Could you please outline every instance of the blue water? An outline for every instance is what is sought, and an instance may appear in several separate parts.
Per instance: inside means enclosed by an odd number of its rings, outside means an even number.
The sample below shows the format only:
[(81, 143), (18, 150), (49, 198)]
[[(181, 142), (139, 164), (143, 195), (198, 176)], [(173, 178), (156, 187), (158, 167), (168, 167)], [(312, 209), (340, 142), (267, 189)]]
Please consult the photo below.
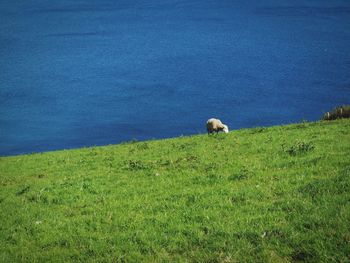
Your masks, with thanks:
[(0, 0), (0, 156), (86, 146), (112, 144), (134, 139), (141, 140), (204, 133), (206, 120), (211, 117), (218, 117), (232, 129), (299, 122), (303, 119), (312, 121), (320, 118), (324, 112), (338, 105), (350, 102), (350, 1), (307, 1), (289, 0), (285, 1), (205, 0), (88, 0), (80, 1), (20, 0), (14, 1)]

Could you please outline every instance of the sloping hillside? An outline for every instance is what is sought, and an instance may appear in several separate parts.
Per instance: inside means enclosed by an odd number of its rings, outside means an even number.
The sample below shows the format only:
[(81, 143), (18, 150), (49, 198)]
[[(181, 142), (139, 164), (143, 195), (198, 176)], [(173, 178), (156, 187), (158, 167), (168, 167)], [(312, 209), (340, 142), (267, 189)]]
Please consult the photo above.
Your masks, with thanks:
[(350, 120), (337, 120), (328, 122), (306, 123), (266, 128), (244, 129), (214, 136), (201, 135), (156, 141), (140, 142), (109, 146), (0, 158), (0, 262), (141, 262), (170, 262), (283, 262), (296, 261), (319, 262), (349, 262), (350, 255)]

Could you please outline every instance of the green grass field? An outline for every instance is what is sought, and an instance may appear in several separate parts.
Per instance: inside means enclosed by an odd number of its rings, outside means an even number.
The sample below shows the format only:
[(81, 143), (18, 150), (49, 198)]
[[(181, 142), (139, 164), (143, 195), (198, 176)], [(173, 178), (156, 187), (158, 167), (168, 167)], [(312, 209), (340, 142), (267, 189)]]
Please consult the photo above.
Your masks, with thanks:
[(132, 142), (120, 145), (88, 148), (0, 158), (0, 262), (9, 262), (350, 262), (350, 120), (337, 120), (326, 122), (308, 123), (262, 128), (244, 129), (212, 136), (202, 135), (147, 142)]

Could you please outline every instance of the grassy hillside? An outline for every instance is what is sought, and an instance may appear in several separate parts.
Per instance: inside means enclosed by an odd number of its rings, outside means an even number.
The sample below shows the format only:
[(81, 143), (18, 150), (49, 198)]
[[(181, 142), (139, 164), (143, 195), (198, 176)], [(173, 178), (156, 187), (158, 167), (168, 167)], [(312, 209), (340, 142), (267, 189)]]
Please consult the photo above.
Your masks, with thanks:
[(137, 262), (141, 261), (152, 262), (344, 262), (350, 262), (350, 120), (337, 120), (329, 122), (307, 123), (266, 128), (244, 129), (216, 136), (201, 135), (156, 141), (130, 143), (113, 146), (100, 147), (0, 158), (0, 262)]

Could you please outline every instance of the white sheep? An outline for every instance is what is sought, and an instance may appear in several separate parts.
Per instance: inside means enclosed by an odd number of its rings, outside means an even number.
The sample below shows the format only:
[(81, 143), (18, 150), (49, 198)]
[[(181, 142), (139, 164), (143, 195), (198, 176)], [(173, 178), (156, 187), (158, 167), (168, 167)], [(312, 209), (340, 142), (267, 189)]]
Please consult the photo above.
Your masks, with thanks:
[(210, 134), (214, 132), (218, 133), (220, 131), (224, 131), (222, 132), (228, 133), (229, 131), (228, 126), (222, 123), (219, 119), (212, 118), (207, 121), (206, 126), (208, 134)]

